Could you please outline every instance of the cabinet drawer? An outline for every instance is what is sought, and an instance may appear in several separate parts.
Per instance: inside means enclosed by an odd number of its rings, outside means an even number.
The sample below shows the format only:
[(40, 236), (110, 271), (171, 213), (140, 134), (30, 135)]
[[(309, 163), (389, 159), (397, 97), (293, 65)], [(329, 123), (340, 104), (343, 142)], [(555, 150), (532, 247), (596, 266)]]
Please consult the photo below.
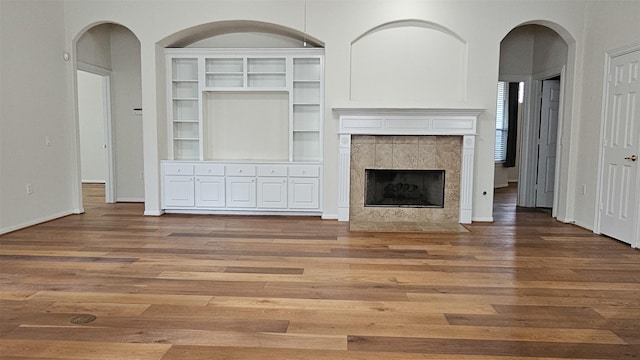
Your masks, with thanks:
[(225, 168), (225, 172), (227, 176), (254, 176), (256, 175), (255, 166), (253, 165), (226, 165)]
[(195, 167), (195, 174), (198, 175), (224, 176), (224, 165), (216, 164), (196, 164)]
[(193, 175), (194, 173), (194, 168), (193, 164), (181, 164), (171, 163), (167, 163), (165, 164), (164, 165), (164, 170), (163, 170), (165, 175)]
[(296, 177), (319, 177), (319, 166), (313, 165), (293, 165), (289, 167), (289, 176)]
[(258, 176), (262, 176), (267, 177), (273, 176), (278, 177), (287, 176), (287, 166), (283, 165), (259, 165), (258, 164), (257, 169)]

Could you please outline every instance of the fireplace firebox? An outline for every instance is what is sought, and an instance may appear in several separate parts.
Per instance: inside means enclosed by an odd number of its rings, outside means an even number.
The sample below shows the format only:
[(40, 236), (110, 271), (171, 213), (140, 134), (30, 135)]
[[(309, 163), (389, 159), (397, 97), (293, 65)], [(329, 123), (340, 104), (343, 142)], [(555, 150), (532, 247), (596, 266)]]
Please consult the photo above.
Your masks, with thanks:
[(386, 207), (417, 207), (440, 208), (444, 207), (445, 170), (408, 170), (386, 169), (365, 169), (365, 207), (373, 206)]

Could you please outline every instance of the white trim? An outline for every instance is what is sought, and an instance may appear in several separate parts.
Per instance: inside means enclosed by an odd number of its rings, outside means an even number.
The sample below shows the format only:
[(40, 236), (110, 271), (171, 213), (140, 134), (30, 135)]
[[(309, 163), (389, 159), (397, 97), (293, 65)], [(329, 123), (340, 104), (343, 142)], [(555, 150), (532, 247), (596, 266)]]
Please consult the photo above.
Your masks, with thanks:
[(112, 109), (113, 105), (111, 100), (113, 97), (111, 91), (111, 76), (103, 76), (103, 85), (104, 97), (103, 102), (105, 118), (104, 120), (105, 142), (107, 146), (107, 176), (105, 186), (105, 203), (114, 203), (116, 196), (116, 184), (115, 144), (114, 120), (112, 114)]
[(494, 222), (494, 218), (492, 217), (473, 217), (472, 220), (474, 222)]
[(321, 219), (326, 220), (338, 220), (338, 214), (328, 214), (324, 213), (321, 215)]
[[(116, 176), (115, 153), (115, 141), (111, 99), (113, 98), (111, 91), (111, 70), (107, 69), (91, 64), (78, 61), (76, 71), (82, 71), (96, 75), (101, 77), (103, 96), (103, 105), (104, 119), (103, 119), (105, 143), (107, 145), (107, 149), (105, 189), (105, 203), (116, 203), (116, 193), (115, 182)], [(79, 133), (79, 112), (76, 107), (76, 114), (77, 120), (76, 125)], [(77, 75), (76, 76), (76, 100), (78, 97)], [(80, 142), (78, 142), (78, 154), (80, 154)], [(80, 177), (79, 181), (82, 182)]]
[(144, 202), (144, 198), (132, 197), (133, 198), (126, 197), (122, 197), (124, 198), (117, 198), (116, 202)]
[(23, 223), (0, 229), (0, 234), (4, 234), (15, 231), (32, 226), (34, 226), (46, 222), (70, 215), (76, 212), (72, 210), (66, 211), (31, 220)]
[(78, 60), (76, 64), (77, 64), (77, 70), (79, 70), (91, 73), (102, 76), (110, 76), (112, 72), (110, 69), (105, 68), (95, 65)]
[[(289, 55), (298, 56), (321, 55), (325, 54), (325, 48), (209, 48), (205, 49), (199, 48), (165, 48), (165, 54), (172, 56), (221, 56), (239, 57), (249, 55), (259, 57), (268, 57), (276, 55)], [(244, 54), (239, 56), (238, 54)]]
[(160, 216), (164, 214), (164, 211), (160, 210), (145, 210), (143, 214), (145, 216)]
[(554, 77), (559, 76), (565, 71), (566, 65), (556, 67), (552, 68), (546, 70), (532, 75), (531, 78), (534, 80), (548, 80)]
[[(552, 211), (552, 218), (558, 218), (558, 208), (560, 195), (558, 189), (560, 189), (560, 175), (562, 167), (562, 156), (564, 132), (563, 133), (564, 125), (564, 102), (566, 83), (565, 79), (566, 77), (566, 66), (562, 66), (560, 74), (560, 89), (558, 111), (558, 119), (556, 133), (556, 160), (554, 174), (554, 189)], [(568, 194), (564, 194), (564, 196), (569, 196)]]

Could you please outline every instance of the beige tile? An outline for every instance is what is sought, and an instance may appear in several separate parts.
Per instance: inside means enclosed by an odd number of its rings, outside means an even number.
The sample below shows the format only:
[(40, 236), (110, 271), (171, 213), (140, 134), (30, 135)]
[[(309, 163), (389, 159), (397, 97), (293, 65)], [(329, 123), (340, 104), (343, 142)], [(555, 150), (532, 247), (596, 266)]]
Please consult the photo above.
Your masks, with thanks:
[(418, 144), (393, 144), (393, 168), (402, 169), (418, 169)]
[(378, 144), (393, 144), (394, 136), (376, 136), (375, 139), (375, 143)]
[(376, 140), (376, 136), (366, 135), (353, 135), (351, 141), (352, 145), (355, 144), (374, 144)]
[(419, 140), (420, 136), (394, 136), (393, 139), (393, 144), (419, 144)]
[(418, 167), (422, 169), (436, 169), (436, 148), (435, 144), (420, 144), (418, 148)]
[(384, 169), (388, 169), (392, 168), (393, 164), (393, 144), (375, 144), (375, 168)]

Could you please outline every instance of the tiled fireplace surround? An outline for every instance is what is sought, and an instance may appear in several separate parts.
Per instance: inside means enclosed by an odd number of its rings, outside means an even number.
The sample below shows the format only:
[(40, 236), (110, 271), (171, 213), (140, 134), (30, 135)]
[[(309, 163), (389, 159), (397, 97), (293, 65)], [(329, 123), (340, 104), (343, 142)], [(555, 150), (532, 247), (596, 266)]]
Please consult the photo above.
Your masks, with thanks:
[[(474, 151), (477, 118), (481, 111), (477, 109), (449, 109), (353, 108), (338, 108), (334, 109), (340, 117), (339, 144), (340, 161), (339, 166), (339, 184), (338, 217), (340, 221), (350, 221), (351, 229), (374, 231), (383, 229), (401, 231), (410, 229), (400, 227), (409, 224), (426, 224), (439, 225), (471, 223)], [(406, 169), (445, 170), (445, 208), (364, 207), (365, 169)], [(380, 225), (392, 222), (396, 225), (394, 229)]]

